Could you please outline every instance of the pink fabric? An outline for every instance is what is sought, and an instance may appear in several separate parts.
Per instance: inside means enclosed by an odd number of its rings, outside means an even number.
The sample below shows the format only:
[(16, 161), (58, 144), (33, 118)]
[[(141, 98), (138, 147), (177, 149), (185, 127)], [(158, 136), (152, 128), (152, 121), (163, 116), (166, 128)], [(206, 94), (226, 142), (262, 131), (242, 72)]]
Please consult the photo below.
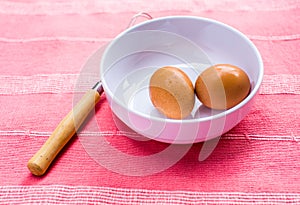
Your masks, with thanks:
[[(73, 1), (69, 0), (41, 1), (30, 0), (14, 1), (3, 0), (0, 4), (0, 159), (0, 204), (32, 203), (83, 204), (99, 203), (116, 204), (300, 204), (300, 102), (300, 26), (300, 2), (296, 0), (274, 0), (270, 1), (234, 0), (190, 1), (171, 0), (133, 1), (129, 4), (125, 1)], [(74, 94), (82, 93), (89, 88), (98, 80), (92, 72), (84, 74), (87, 81), (77, 82), (82, 67), (93, 53), (127, 27), (132, 16), (139, 11), (147, 11), (154, 17), (170, 15), (193, 15), (213, 18), (233, 26), (243, 32), (255, 43), (262, 55), (265, 67), (265, 75), (261, 90), (249, 115), (233, 129), (222, 136), (215, 150), (205, 161), (199, 162), (198, 156), (203, 143), (196, 143), (179, 162), (165, 171), (149, 176), (134, 177), (121, 175), (108, 170), (98, 164), (85, 151), (79, 139), (75, 136), (55, 161), (44, 177), (33, 177), (26, 167), (27, 161), (40, 148), (59, 122), (72, 108)], [(104, 135), (108, 143), (124, 153), (139, 156), (151, 155), (164, 149), (169, 145), (153, 141), (137, 141), (127, 137), (115, 127), (109, 107), (104, 95), (96, 109), (96, 118), (102, 130), (91, 132), (83, 131), (83, 135)], [(74, 92), (76, 82), (79, 88)], [(111, 156), (112, 164), (115, 156)]]

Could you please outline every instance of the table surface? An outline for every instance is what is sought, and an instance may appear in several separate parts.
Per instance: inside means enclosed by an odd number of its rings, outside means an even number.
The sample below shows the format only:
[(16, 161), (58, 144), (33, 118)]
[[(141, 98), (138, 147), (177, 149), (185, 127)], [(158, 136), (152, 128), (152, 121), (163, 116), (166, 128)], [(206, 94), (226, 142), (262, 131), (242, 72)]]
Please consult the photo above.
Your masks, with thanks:
[[(41, 0), (2, 0), (0, 4), (0, 163), (0, 204), (34, 203), (83, 204), (203, 204), (300, 204), (300, 102), (300, 26), (300, 0), (272, 0), (268, 1), (250, 0), (219, 0), (185, 1), (181, 0), (121, 1), (117, 0), (109, 1)], [(215, 149), (205, 161), (198, 161), (198, 155), (204, 143), (195, 143), (177, 163), (164, 170), (150, 175), (132, 176), (122, 173), (110, 167), (126, 166), (137, 172), (136, 162), (147, 170), (155, 166), (141, 160), (120, 162), (117, 155), (105, 153), (106, 165), (94, 159), (87, 153), (80, 137), (74, 136), (43, 177), (34, 177), (26, 167), (27, 162), (46, 140), (59, 122), (73, 106), (74, 96), (80, 94), (94, 84), (97, 75), (87, 69), (87, 62), (91, 62), (96, 53), (117, 35), (126, 28), (132, 16), (141, 11), (149, 12), (154, 18), (171, 15), (191, 15), (212, 18), (231, 25), (246, 34), (254, 43), (262, 54), (265, 70), (265, 74), (261, 89), (249, 114), (233, 129), (221, 137)], [(102, 136), (106, 143), (125, 155), (135, 159), (153, 155), (167, 149), (169, 145), (150, 140), (142, 141), (127, 137), (116, 128), (104, 94), (96, 107), (94, 119), (99, 123), (99, 130), (83, 130), (81, 134), (89, 136)]]

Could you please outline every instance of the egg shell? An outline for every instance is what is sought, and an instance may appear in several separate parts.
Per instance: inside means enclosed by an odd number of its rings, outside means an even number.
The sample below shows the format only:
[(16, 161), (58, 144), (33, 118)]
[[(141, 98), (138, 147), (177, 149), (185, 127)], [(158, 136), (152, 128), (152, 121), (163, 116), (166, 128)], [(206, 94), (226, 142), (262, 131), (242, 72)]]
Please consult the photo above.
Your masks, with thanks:
[(169, 118), (176, 119), (180, 119), (185, 118), (190, 115), (190, 114), (193, 109), (195, 101), (195, 97), (193, 84), (187, 75), (187, 74), (178, 68), (169, 66), (167, 66), (159, 69), (154, 72), (150, 79), (150, 83), (149, 90), (150, 98), (154, 106), (163, 114)]
[(233, 107), (238, 104), (244, 99), (246, 98), (250, 91), (250, 81), (247, 74), (240, 68), (236, 66), (228, 64), (218, 64), (208, 68), (201, 73), (197, 79), (195, 85), (195, 91), (198, 98), (204, 105), (210, 108), (221, 110), (222, 109), (228, 109)]

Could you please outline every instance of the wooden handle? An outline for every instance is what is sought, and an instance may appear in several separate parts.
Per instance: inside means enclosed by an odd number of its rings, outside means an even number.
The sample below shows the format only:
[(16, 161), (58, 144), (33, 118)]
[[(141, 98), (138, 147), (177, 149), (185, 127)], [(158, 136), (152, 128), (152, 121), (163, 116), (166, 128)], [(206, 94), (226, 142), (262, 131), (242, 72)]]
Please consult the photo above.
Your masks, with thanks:
[(40, 176), (44, 174), (53, 160), (54, 160), (57, 155), (61, 150), (67, 143), (76, 132), (95, 105), (100, 99), (100, 94), (96, 90), (92, 89), (87, 92), (76, 105), (68, 114), (59, 124), (52, 134), (45, 143), (40, 149), (28, 162), (27, 166), (31, 173), (35, 175)]

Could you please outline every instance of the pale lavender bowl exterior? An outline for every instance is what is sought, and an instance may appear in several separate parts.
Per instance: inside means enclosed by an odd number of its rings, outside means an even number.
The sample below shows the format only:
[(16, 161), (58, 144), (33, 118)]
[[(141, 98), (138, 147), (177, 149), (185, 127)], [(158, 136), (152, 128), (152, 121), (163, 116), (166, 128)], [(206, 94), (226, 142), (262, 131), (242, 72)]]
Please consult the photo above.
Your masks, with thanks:
[(239, 123), (249, 112), (253, 104), (254, 98), (257, 94), (263, 78), (263, 63), (259, 52), (252, 42), (243, 34), (235, 29), (222, 23), (209, 19), (191, 16), (170, 16), (147, 21), (137, 25), (121, 33), (116, 39), (120, 39), (126, 34), (136, 31), (147, 30), (157, 30), (162, 29), (169, 32), (174, 32), (185, 37), (192, 41), (204, 50), (214, 63), (230, 63), (238, 66), (244, 68), (251, 80), (252, 87), (250, 92), (246, 99), (236, 106), (226, 111), (209, 116), (190, 119), (177, 120), (154, 117), (138, 112), (125, 105), (116, 99), (114, 90), (111, 89), (112, 81), (119, 81), (111, 76), (117, 76), (117, 73), (109, 73), (107, 66), (108, 58), (116, 52), (113, 48), (118, 41), (113, 41), (107, 48), (103, 56), (101, 66), (101, 77), (106, 97), (110, 104), (112, 110), (117, 117), (125, 124), (134, 131), (146, 137), (159, 141), (168, 143), (183, 144), (194, 143), (209, 140), (222, 135), (227, 132)]

